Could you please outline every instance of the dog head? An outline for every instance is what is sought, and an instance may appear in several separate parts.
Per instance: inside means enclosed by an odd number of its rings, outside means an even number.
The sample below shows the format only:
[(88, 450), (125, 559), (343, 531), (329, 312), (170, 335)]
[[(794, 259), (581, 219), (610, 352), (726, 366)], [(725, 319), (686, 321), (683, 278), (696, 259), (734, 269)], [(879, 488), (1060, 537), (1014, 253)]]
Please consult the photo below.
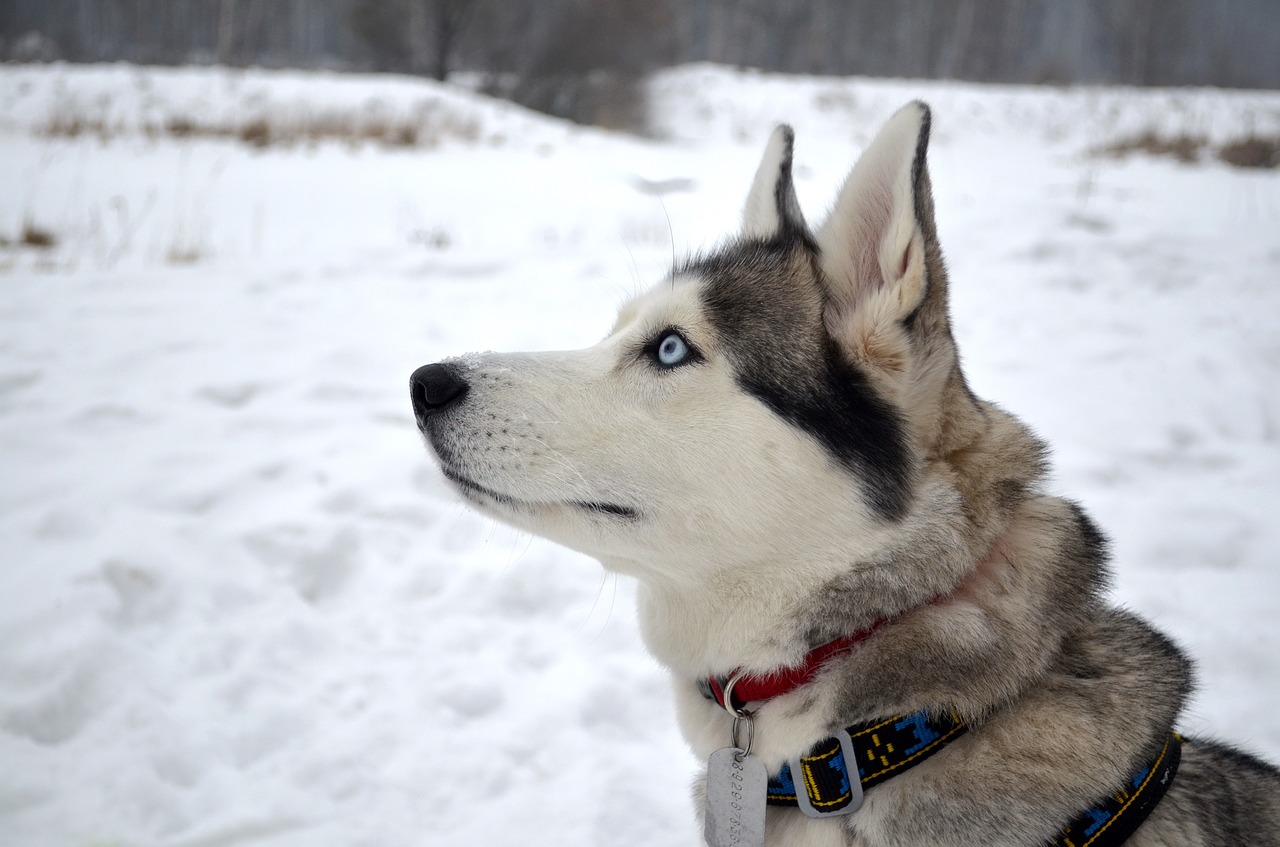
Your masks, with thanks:
[(939, 463), (971, 439), (981, 413), (960, 375), (947, 317), (945, 275), (937, 244), (925, 157), (931, 122), (927, 106), (913, 102), (891, 118), (851, 172), (828, 219), (814, 232), (805, 222), (791, 180), (793, 132), (782, 126), (772, 135), (748, 196), (741, 234), (726, 247), (692, 260), (624, 307), (612, 331), (594, 347), (572, 352), (473, 355), (425, 366), (412, 374), (411, 393), (417, 421), (448, 478), (472, 505), (498, 519), (595, 556), (611, 568), (651, 581), (683, 586), (742, 570), (870, 558), (901, 534), (899, 526), (921, 503), (920, 491), (937, 475)]

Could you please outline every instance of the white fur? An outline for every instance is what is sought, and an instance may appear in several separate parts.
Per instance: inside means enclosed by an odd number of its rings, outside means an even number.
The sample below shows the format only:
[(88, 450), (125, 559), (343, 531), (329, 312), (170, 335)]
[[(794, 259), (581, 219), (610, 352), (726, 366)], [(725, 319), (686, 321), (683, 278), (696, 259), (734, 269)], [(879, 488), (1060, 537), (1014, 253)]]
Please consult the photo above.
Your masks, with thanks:
[[(850, 558), (873, 556), (891, 534), (869, 515), (858, 480), (833, 463), (817, 443), (740, 390), (699, 307), (696, 279), (660, 284), (625, 307), (612, 334), (591, 349), (569, 352), (471, 356), (458, 361), (473, 389), (455, 446), (467, 459), (461, 473), (522, 502), (514, 508), (471, 493), (472, 502), (493, 516), (598, 558), (611, 569), (640, 579), (640, 622), (649, 649), (673, 671), (688, 678), (737, 667), (767, 670), (798, 660), (808, 648), (803, 642), (781, 643), (775, 637), (805, 591), (846, 571)], [(656, 332), (677, 324), (707, 358), (701, 365), (659, 373), (637, 353)], [(641, 510), (643, 517), (635, 523), (599, 516), (570, 505), (570, 501), (608, 501)]]

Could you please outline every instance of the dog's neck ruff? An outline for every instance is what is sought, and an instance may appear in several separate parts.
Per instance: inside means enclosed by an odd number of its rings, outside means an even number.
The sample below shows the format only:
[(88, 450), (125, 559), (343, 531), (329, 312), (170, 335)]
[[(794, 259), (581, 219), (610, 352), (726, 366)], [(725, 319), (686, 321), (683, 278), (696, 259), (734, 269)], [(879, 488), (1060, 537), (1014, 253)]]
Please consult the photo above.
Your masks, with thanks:
[[(927, 760), (969, 729), (956, 714), (936, 715), (926, 710), (845, 728), (816, 744), (807, 754), (783, 764), (780, 771), (768, 779), (766, 799), (767, 805), (798, 808), (811, 818), (837, 817), (858, 811), (865, 791)], [(1122, 786), (1073, 818), (1059, 835), (1043, 847), (1120, 847), (1141, 826), (1171, 786), (1180, 761), (1183, 737), (1172, 731), (1154, 760), (1146, 763)], [(827, 643), (808, 653), (800, 664), (766, 674), (734, 674), (699, 679), (702, 696), (740, 717), (751, 717), (746, 704), (762, 702), (796, 690), (812, 680), (828, 660), (859, 645), (894, 618), (880, 620), (865, 629)]]

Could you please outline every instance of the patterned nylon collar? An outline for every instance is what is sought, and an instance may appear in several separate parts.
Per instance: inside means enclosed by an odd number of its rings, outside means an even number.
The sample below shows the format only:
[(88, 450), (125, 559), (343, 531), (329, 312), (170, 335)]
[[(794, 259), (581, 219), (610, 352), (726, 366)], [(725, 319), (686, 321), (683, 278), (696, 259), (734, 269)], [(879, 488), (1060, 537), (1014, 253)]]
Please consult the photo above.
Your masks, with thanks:
[[(768, 781), (767, 800), (768, 805), (798, 807), (809, 817), (825, 817), (850, 814), (859, 808), (865, 791), (924, 761), (967, 730), (956, 715), (932, 716), (924, 711), (854, 726), (818, 743), (804, 756), (783, 765), (782, 770)], [(1172, 783), (1179, 764), (1183, 737), (1171, 732), (1157, 756), (1137, 771), (1126, 783), (1078, 815), (1046, 847), (1118, 847), (1126, 842), (1156, 807)]]
[(1173, 783), (1180, 761), (1181, 749), (1185, 739), (1176, 732), (1172, 732), (1155, 758), (1136, 773), (1121, 787), (1083, 812), (1070, 823), (1059, 836), (1049, 842), (1045, 847), (1117, 847), (1125, 842), (1149, 816)]
[[(780, 772), (769, 780), (766, 797), (769, 805), (800, 807), (809, 817), (826, 817), (853, 813), (860, 805), (865, 791), (925, 760), (966, 731), (966, 726), (953, 714), (938, 717), (923, 711), (875, 722), (853, 726), (815, 745), (808, 754), (783, 765)], [(805, 789), (802, 794), (797, 789), (797, 780)]]

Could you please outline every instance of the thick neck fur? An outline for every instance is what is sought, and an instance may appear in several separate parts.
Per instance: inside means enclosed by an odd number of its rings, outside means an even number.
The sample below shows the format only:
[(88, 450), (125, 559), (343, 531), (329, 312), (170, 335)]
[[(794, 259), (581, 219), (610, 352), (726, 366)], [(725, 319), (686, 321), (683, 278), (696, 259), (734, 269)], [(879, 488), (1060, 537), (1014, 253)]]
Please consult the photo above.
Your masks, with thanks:
[[(841, 725), (920, 709), (955, 710), (974, 723), (1012, 699), (1047, 672), (1072, 632), (1096, 613), (1105, 578), (1103, 540), (1078, 508), (1064, 500), (1038, 495), (1035, 489), (1044, 470), (1043, 447), (1020, 422), (994, 406), (974, 400), (963, 390), (964, 425), (951, 430), (970, 435), (962, 443), (952, 435), (945, 455), (931, 454), (919, 478), (912, 511), (893, 531), (896, 542), (869, 557), (850, 560), (834, 544), (827, 562), (773, 563), (788, 579), (723, 581), (697, 587), (641, 584), (640, 619), (648, 646), (690, 689), (699, 675), (735, 670), (765, 671), (797, 663), (811, 648), (885, 618), (903, 616), (852, 652), (827, 665), (820, 684), (763, 705), (759, 717), (762, 727), (784, 722), (790, 730), (772, 734), (762, 731), (762, 756), (783, 758), (797, 752), (784, 746), (811, 743)], [(1065, 566), (1071, 562), (1091, 561), (1091, 572)], [(942, 384), (964, 386), (958, 375)]]
[[(1068, 503), (1033, 496), (1045, 470), (1044, 447), (1016, 418), (972, 396), (959, 368), (947, 317), (945, 272), (931, 227), (925, 240), (928, 292), (903, 335), (890, 339), (901, 367), (877, 369), (863, 343), (855, 358), (903, 412), (918, 463), (910, 511), (899, 521), (886, 523), (878, 537), (851, 537), (838, 515), (844, 504), (828, 504), (831, 531), (810, 536), (809, 546), (794, 548), (792, 561), (739, 561), (714, 569), (688, 569), (705, 575), (698, 583), (642, 577), (639, 599), (642, 630), (649, 649), (681, 678), (740, 670), (763, 672), (795, 664), (814, 647), (884, 619), (905, 615), (892, 626), (894, 638), (875, 638), (845, 661), (868, 666), (850, 675), (868, 681), (869, 690), (853, 700), (868, 705), (872, 716), (887, 710), (963, 707), (978, 712), (1005, 698), (1026, 679), (1041, 671), (1063, 630), (1042, 626), (1045, 614), (1067, 620), (1094, 599), (1102, 578), (1100, 541)], [(983, 690), (938, 696), (919, 657), (942, 663), (973, 665)], [(1089, 584), (1068, 586), (1051, 575), (1055, 558), (1084, 549), (1099, 569)], [(1005, 638), (1027, 639), (1023, 664), (989, 661), (1008, 649)], [(653, 574), (658, 569), (605, 560), (606, 565), (625, 572)], [(1005, 625), (1019, 620), (1036, 622), (1021, 634)], [(904, 677), (903, 668), (919, 674), (918, 679)]]

